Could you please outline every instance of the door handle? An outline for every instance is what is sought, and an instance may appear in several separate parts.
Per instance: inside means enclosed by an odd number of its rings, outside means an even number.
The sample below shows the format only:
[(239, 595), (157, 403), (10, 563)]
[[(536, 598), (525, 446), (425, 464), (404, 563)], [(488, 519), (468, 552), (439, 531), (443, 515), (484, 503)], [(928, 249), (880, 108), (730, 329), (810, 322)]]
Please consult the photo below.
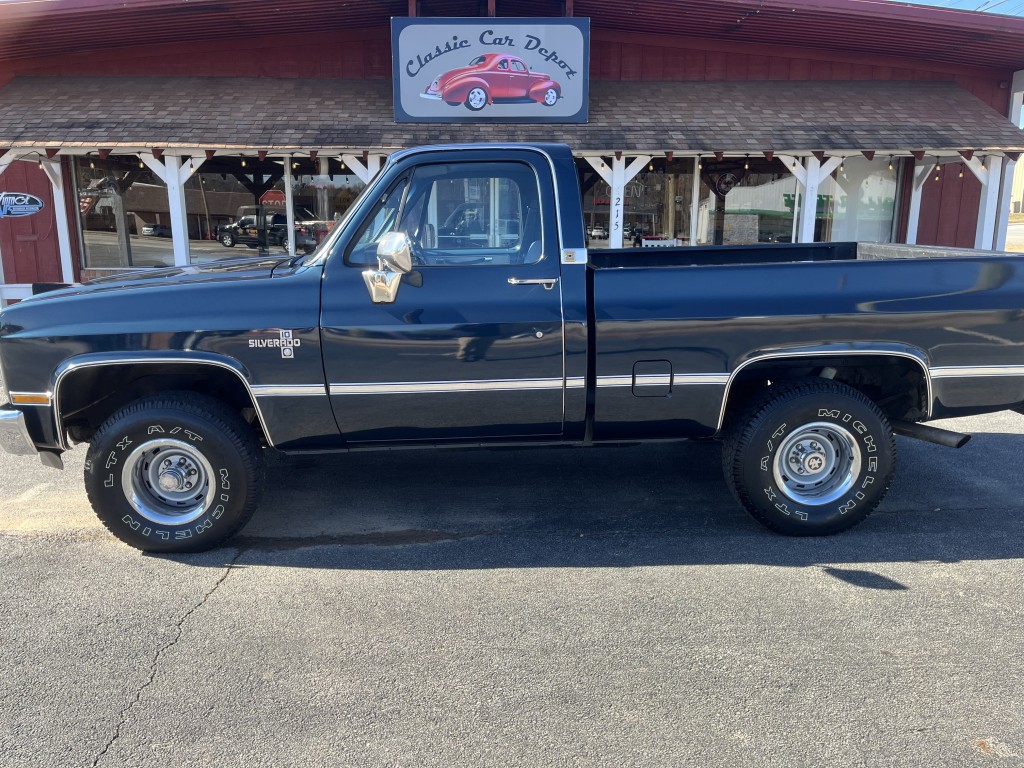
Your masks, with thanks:
[(558, 278), (519, 279), (514, 277), (508, 277), (508, 283), (512, 285), (542, 285), (545, 290), (552, 290), (555, 285), (558, 281)]

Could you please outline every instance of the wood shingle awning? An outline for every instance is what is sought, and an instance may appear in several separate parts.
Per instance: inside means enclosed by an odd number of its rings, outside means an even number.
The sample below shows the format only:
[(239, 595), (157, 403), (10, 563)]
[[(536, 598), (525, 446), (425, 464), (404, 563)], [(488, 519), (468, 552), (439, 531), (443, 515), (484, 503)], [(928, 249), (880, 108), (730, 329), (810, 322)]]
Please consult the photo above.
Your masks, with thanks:
[[(833, 153), (926, 151), (930, 154), (976, 151), (1024, 152), (1024, 131), (955, 83), (942, 81), (899, 81), (591, 82), (590, 122), (586, 125), (469, 123), (433, 124), (394, 123), (391, 81), (245, 78), (133, 77), (120, 78), (20, 77), (0, 90), (0, 148), (134, 151), (142, 148), (248, 150), (390, 150), (422, 144), (480, 142), (562, 142), (579, 152), (727, 152)], [(466, 110), (453, 107), (453, 116)]]

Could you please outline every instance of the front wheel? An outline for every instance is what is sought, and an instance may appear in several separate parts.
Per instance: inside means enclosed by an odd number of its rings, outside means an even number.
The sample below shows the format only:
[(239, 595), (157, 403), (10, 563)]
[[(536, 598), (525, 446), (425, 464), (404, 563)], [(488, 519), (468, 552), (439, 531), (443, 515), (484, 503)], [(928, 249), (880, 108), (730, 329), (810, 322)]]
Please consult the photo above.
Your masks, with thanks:
[(558, 92), (554, 88), (550, 88), (545, 91), (543, 98), (543, 104), (550, 107), (554, 106), (557, 102), (559, 97)]
[(114, 413), (95, 434), (84, 465), (87, 495), (99, 519), (116, 537), (139, 550), (159, 552), (193, 552), (211, 549), (235, 533), (249, 520), (258, 503), (262, 474), (262, 452), (249, 425), (235, 412), (213, 398), (193, 393), (172, 393), (143, 398)]
[(479, 111), (485, 107), (488, 99), (486, 91), (480, 87), (474, 87), (467, 95), (465, 102), (465, 106), (472, 111)]
[(847, 530), (865, 519), (879, 504), (889, 488), (895, 467), (895, 444), (891, 427), (879, 407), (862, 393), (843, 384), (825, 379), (809, 379), (772, 387), (748, 408), (728, 437), (723, 450), (723, 469), (735, 496), (753, 517), (771, 530), (790, 535), (827, 535)]
[(228, 232), (220, 234), (220, 241), (223, 246), (228, 247), (233, 247), (235, 244), (235, 240), (232, 234)]

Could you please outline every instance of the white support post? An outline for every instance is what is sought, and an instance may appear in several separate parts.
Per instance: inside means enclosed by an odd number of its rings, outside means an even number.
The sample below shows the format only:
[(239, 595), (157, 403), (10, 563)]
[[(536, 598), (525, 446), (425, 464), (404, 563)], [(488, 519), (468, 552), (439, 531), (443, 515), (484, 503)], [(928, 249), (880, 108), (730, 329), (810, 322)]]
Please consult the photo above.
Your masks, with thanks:
[(908, 216), (906, 244), (913, 245), (917, 243), (918, 232), (920, 220), (921, 202), (923, 190), (925, 183), (931, 175), (936, 166), (933, 162), (923, 165), (915, 165), (913, 172), (910, 204)]
[(176, 156), (167, 156), (165, 163), (167, 171), (165, 180), (169, 205), (169, 216), (171, 221), (174, 262), (176, 266), (187, 266), (190, 258), (184, 184), (181, 178), (183, 169), (180, 158)]
[(625, 185), (635, 177), (651, 160), (651, 156), (645, 155), (636, 156), (627, 167), (625, 156), (612, 157), (610, 169), (601, 156), (589, 157), (585, 158), (611, 188), (609, 232), (609, 248), (623, 248), (624, 199)]
[(362, 181), (366, 184), (379, 172), (384, 155), (378, 154), (368, 154), (365, 165), (357, 156), (349, 154), (342, 154), (342, 160), (355, 174)]
[[(994, 250), (1005, 251), (1015, 171), (1017, 161), (1006, 157), (1004, 161), (1002, 182), (1000, 192), (994, 242)], [(1024, 109), (1024, 70), (1020, 70), (1014, 73), (1011, 88), (1009, 119), (1014, 126), (1020, 126)]]
[(693, 161), (694, 165), (693, 170), (693, 180), (691, 194), (690, 227), (689, 232), (689, 246), (696, 246), (698, 243), (698, 225), (701, 181), (700, 176), (700, 167), (701, 163), (699, 157), (695, 157)]
[(797, 243), (809, 243), (814, 242), (814, 234), (817, 210), (817, 200), (821, 167), (819, 160), (815, 156), (810, 156), (805, 159), (804, 172), (805, 178), (804, 185), (804, 201), (800, 211), (800, 218), (797, 233)]
[(167, 155), (165, 161), (161, 162), (150, 152), (139, 152), (140, 160), (166, 185), (168, 198), (169, 216), (171, 220), (173, 254), (175, 266), (187, 266), (190, 262), (189, 242), (184, 187), (186, 181), (197, 171), (204, 161), (193, 157), (183, 164), (179, 156)]
[(42, 162), (42, 169), (51, 183), (54, 208), (54, 213), (61, 265), (62, 281), (69, 283), (74, 282), (74, 272), (73, 268), (64, 181), (60, 161), (45, 158)]
[(975, 249), (990, 250), (994, 248), (999, 197), (1001, 189), (1000, 184), (1002, 164), (1002, 156), (989, 155), (984, 162), (984, 168), (986, 172), (982, 181), (982, 190), (976, 232)]
[(1010, 209), (1011, 209), (1012, 191), (1017, 161), (1005, 156), (1003, 166), (1003, 173), (998, 202), (993, 249), (997, 251), (1005, 251), (1007, 238)]
[(817, 201), (820, 185), (843, 161), (843, 157), (831, 157), (822, 164), (814, 155), (805, 158), (803, 167), (796, 163), (795, 157), (786, 155), (777, 155), (779, 159), (788, 166), (798, 182), (798, 186), (804, 189), (803, 205), (794, 204), (794, 216), (799, 208), (799, 218), (796, 228), (796, 243), (813, 243), (817, 214)]
[(286, 222), (288, 237), (287, 246), (289, 254), (294, 256), (296, 251), (294, 216), (293, 191), (292, 184), (292, 159), (290, 155), (283, 155), (283, 181), (285, 190), (286, 206)]

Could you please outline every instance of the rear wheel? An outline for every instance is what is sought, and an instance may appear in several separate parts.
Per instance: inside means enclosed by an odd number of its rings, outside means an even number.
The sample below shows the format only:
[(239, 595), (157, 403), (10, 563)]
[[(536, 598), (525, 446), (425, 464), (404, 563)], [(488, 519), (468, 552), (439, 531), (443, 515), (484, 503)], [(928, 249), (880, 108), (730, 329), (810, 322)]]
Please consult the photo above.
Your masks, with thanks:
[(859, 391), (838, 382), (822, 379), (807, 379), (770, 388), (748, 408), (727, 437), (723, 451), (724, 474), (738, 500), (752, 516), (768, 528), (789, 535), (825, 535), (847, 530), (863, 520), (876, 508), (888, 490), (895, 467), (895, 444), (891, 427), (877, 405)]
[(262, 473), (262, 452), (249, 425), (240, 416), (215, 399), (192, 393), (172, 393), (140, 399), (113, 414), (95, 434), (86, 459), (85, 481), (88, 497), (99, 519), (119, 539), (140, 550), (162, 552), (193, 552), (211, 549), (235, 533), (249, 520), (258, 503)]

